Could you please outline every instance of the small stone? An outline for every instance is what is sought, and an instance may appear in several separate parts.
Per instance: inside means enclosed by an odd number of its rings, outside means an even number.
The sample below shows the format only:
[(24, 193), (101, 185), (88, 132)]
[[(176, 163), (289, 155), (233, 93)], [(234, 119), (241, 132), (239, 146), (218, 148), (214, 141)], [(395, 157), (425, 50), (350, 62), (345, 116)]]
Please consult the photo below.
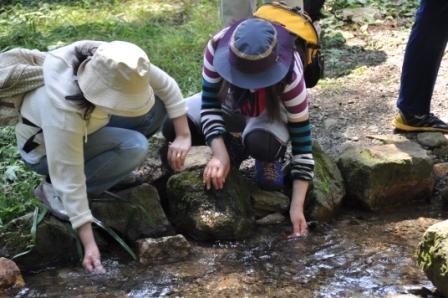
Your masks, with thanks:
[(445, 163), (440, 163), (434, 164), (433, 169), (434, 174), (438, 177), (440, 178), (448, 175), (448, 162), (443, 162)]
[(260, 225), (273, 225), (283, 223), (285, 220), (285, 216), (280, 213), (271, 213), (273, 214), (268, 214), (268, 215), (256, 221), (257, 224)]
[(20, 270), (16, 264), (12, 261), (6, 258), (2, 257), (0, 259), (0, 289), (6, 289), (12, 287), (19, 287), (21, 288), (25, 286), (25, 283), (21, 274)]
[(417, 136), (417, 141), (422, 145), (431, 148), (435, 148), (439, 147), (443, 145), (447, 145), (448, 141), (444, 134), (440, 132), (425, 132), (423, 133), (419, 133)]
[(400, 143), (407, 142), (411, 141), (409, 139), (402, 135), (369, 135), (366, 137), (375, 140), (377, 140), (383, 143), (384, 144), (395, 144)]
[(193, 146), (186, 157), (183, 170), (195, 169), (198, 168), (205, 167), (208, 162), (211, 158), (212, 156), (212, 152), (210, 147), (208, 146)]
[(137, 243), (140, 260), (140, 263), (147, 265), (152, 264), (159, 264), (172, 263), (183, 260), (190, 254), (191, 250), (191, 246), (184, 236), (179, 234), (175, 236), (170, 236), (159, 238), (149, 238), (137, 240)]

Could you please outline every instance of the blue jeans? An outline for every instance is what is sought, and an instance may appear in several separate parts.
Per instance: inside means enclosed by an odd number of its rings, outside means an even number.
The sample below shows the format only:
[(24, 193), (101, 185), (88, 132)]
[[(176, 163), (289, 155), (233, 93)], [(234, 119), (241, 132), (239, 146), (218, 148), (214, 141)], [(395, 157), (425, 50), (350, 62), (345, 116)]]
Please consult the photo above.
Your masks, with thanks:
[[(88, 136), (88, 142), (84, 144), (84, 153), (85, 169), (87, 192), (93, 194), (98, 194), (108, 189), (121, 180), (130, 173), (143, 162), (148, 151), (148, 145), (147, 138), (158, 131), (166, 115), (166, 111), (162, 102), (156, 98), (156, 103), (149, 113), (139, 117), (126, 117), (112, 116), (110, 121), (106, 127), (102, 128)], [(49, 175), (47, 158), (43, 157), (38, 164), (27, 164), (32, 170), (42, 175)]]
[(429, 113), (432, 95), (443, 55), (448, 39), (448, 0), (421, 0), (420, 6), (416, 14), (416, 19), (411, 32), (407, 45), (405, 53), (401, 77), (400, 95), (397, 102), (397, 106), (403, 113), (420, 115)]

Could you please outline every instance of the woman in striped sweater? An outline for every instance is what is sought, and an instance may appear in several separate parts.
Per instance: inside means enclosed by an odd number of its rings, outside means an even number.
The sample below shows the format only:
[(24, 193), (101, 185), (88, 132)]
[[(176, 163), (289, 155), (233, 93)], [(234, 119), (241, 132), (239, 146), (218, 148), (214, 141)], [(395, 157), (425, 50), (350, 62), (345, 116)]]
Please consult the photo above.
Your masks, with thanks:
[[(232, 158), (226, 147), (230, 132), (241, 132), (245, 152), (256, 159), (257, 180), (261, 186), (273, 188), (284, 183), (279, 160), (284, 156), (288, 142), (292, 144), (291, 176), (293, 180), (293, 188), (290, 215), (293, 226), (291, 237), (303, 236), (307, 230), (307, 224), (304, 216), (303, 207), (309, 181), (313, 179), (314, 161), (312, 155), (311, 133), (308, 115), (308, 99), (303, 74), (303, 67), (299, 54), (294, 48), (294, 37), (282, 27), (257, 18), (248, 18), (222, 30), (209, 41), (204, 54), (202, 92), (187, 99), (189, 122), (192, 130), (193, 146), (205, 142), (212, 148), (213, 154), (204, 171), (203, 178), (207, 188), (222, 189), (228, 174)], [(168, 124), (163, 130), (168, 139), (172, 138)], [(270, 172), (276, 175), (269, 177)]]

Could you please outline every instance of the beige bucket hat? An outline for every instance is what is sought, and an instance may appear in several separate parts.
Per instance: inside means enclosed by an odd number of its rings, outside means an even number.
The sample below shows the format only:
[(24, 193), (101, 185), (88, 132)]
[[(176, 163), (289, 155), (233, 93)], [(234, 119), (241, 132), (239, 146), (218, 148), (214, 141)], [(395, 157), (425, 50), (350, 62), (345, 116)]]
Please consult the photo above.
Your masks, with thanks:
[(139, 116), (148, 112), (154, 104), (154, 95), (149, 80), (150, 61), (147, 55), (141, 48), (134, 44), (122, 41), (112, 41), (104, 44), (98, 47), (93, 56), (88, 59), (81, 64), (77, 72), (79, 86), (85, 97), (88, 100), (97, 106), (104, 108), (113, 114), (123, 116)]

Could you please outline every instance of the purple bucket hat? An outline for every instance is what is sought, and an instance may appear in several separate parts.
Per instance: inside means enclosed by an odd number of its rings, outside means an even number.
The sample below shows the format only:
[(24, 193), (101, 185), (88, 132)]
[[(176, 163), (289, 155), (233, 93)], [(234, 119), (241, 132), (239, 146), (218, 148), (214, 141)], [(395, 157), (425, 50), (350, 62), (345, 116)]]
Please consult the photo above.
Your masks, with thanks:
[(273, 24), (267, 21), (255, 18), (249, 18), (237, 23), (230, 27), (219, 42), (216, 49), (214, 57), (213, 64), (217, 72), (227, 81), (234, 85), (244, 89), (256, 89), (271, 86), (277, 83), (283, 79), (289, 71), (293, 58), (294, 37), (285, 29), (279, 25)]

